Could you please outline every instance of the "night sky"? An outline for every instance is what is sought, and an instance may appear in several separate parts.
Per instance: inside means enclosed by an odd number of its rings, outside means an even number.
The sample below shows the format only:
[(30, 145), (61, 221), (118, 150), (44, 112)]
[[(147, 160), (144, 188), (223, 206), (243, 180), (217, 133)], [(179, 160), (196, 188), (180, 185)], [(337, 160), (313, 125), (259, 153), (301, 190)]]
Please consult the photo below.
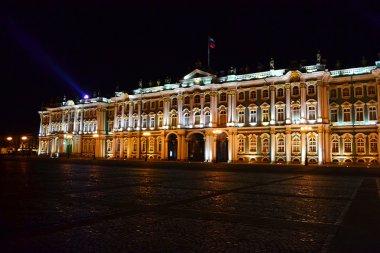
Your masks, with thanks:
[(42, 105), (59, 100), (65, 95), (71, 100), (81, 96), (81, 91), (92, 95), (95, 90), (103, 96), (111, 96), (118, 85), (122, 91), (128, 92), (138, 87), (138, 82), (141, 78), (146, 87), (149, 80), (163, 79), (168, 76), (177, 81), (196, 67), (195, 63), (200, 60), (205, 68), (207, 64), (207, 39), (209, 35), (216, 41), (216, 48), (212, 50), (211, 63), (213, 71), (226, 70), (232, 66), (242, 73), (268, 70), (270, 57), (275, 58), (275, 68), (288, 68), (294, 65), (315, 65), (316, 53), (319, 49), (329, 69), (334, 69), (338, 58), (342, 67), (361, 66), (363, 55), (367, 60), (367, 65), (374, 65), (374, 61), (380, 59), (380, 5), (378, 1), (357, 0), (353, 1), (249, 1), (235, 0), (230, 1), (124, 1), (119, 3), (110, 1), (90, 1), (53, 3), (37, 1), (33, 4), (28, 1), (15, 3), (11, 1), (0, 10), (0, 74), (2, 118), (0, 126), (0, 134), (37, 133), (39, 125), (38, 111)]

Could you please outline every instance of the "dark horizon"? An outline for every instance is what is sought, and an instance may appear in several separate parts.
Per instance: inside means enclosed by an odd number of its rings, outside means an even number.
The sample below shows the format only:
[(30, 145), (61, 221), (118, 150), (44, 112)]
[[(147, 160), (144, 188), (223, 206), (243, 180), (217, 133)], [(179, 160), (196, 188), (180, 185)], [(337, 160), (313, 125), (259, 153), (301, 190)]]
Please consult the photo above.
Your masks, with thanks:
[(102, 96), (111, 97), (117, 85), (124, 92), (137, 88), (140, 78), (146, 86), (149, 80), (164, 79), (167, 75), (176, 81), (193, 70), (198, 60), (207, 66), (207, 39), (209, 35), (216, 41), (216, 47), (212, 52), (212, 67), (215, 71), (226, 70), (233, 66), (239, 70), (248, 66), (251, 72), (258, 72), (258, 65), (263, 65), (261, 71), (268, 70), (271, 56), (275, 59), (275, 69), (289, 68), (291, 62), (297, 61), (303, 65), (313, 65), (316, 61), (316, 52), (320, 51), (328, 69), (334, 69), (337, 58), (341, 63), (341, 68), (362, 66), (362, 56), (366, 57), (367, 65), (374, 65), (375, 61), (380, 59), (380, 23), (379, 8), (374, 1), (301, 1), (293, 4), (270, 1), (255, 4), (240, 0), (233, 3), (222, 1), (215, 3), (196, 1), (184, 1), (180, 4), (170, 0), (159, 3), (151, 1), (135, 3), (105, 4), (98, 2), (87, 4), (69, 4), (49, 3), (33, 5), (29, 3), (9, 4), (1, 13), (0, 39), (1, 47), (2, 91), (3, 97), (1, 104), (4, 109), (6, 122), (0, 129), (0, 134), (21, 134), (27, 132), (37, 133), (39, 125), (38, 111), (42, 104), (62, 99), (64, 95), (73, 100), (84, 92), (90, 94), (100, 91)]

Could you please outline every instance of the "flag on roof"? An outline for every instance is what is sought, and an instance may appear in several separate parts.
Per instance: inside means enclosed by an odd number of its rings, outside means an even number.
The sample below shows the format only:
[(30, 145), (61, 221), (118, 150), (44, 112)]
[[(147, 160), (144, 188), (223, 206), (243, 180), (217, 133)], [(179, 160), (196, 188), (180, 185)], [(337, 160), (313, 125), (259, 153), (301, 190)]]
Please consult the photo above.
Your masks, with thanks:
[(215, 47), (215, 42), (213, 38), (209, 37), (209, 48), (214, 49)]

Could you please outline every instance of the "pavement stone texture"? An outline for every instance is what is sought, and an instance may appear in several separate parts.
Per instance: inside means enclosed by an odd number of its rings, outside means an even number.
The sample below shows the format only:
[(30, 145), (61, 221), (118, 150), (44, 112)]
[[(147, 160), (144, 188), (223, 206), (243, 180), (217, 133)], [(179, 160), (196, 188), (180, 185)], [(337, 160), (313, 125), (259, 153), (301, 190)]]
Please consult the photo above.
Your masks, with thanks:
[(199, 169), (182, 169), (177, 165), (166, 168), (113, 166), (93, 163), (61, 163), (32, 160), (0, 160), (0, 252), (203, 252), (380, 252), (380, 217), (379, 178), (375, 176), (346, 175), (342, 173), (330, 175), (310, 173), (282, 172), (230, 171), (217, 170)]

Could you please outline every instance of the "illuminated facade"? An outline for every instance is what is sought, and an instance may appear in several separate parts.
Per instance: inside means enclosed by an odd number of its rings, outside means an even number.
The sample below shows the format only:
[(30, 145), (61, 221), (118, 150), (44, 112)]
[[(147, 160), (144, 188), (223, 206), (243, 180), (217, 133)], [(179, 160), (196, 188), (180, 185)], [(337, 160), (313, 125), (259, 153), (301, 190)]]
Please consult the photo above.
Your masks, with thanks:
[(380, 161), (379, 145), (380, 119), (380, 61), (375, 66), (329, 71), (320, 64), (305, 67), (300, 71), (272, 70), (265, 72), (240, 75), (232, 74), (220, 77), (197, 69), (187, 75), (178, 83), (167, 83), (153, 87), (136, 89), (132, 94), (117, 92), (113, 98), (88, 98), (76, 103), (70, 100), (63, 102), (61, 106), (48, 108), (39, 112), (41, 119), (39, 138), (39, 154), (54, 157), (65, 155), (122, 159), (154, 159), (191, 161), (262, 162), (307, 163), (376, 162)]

